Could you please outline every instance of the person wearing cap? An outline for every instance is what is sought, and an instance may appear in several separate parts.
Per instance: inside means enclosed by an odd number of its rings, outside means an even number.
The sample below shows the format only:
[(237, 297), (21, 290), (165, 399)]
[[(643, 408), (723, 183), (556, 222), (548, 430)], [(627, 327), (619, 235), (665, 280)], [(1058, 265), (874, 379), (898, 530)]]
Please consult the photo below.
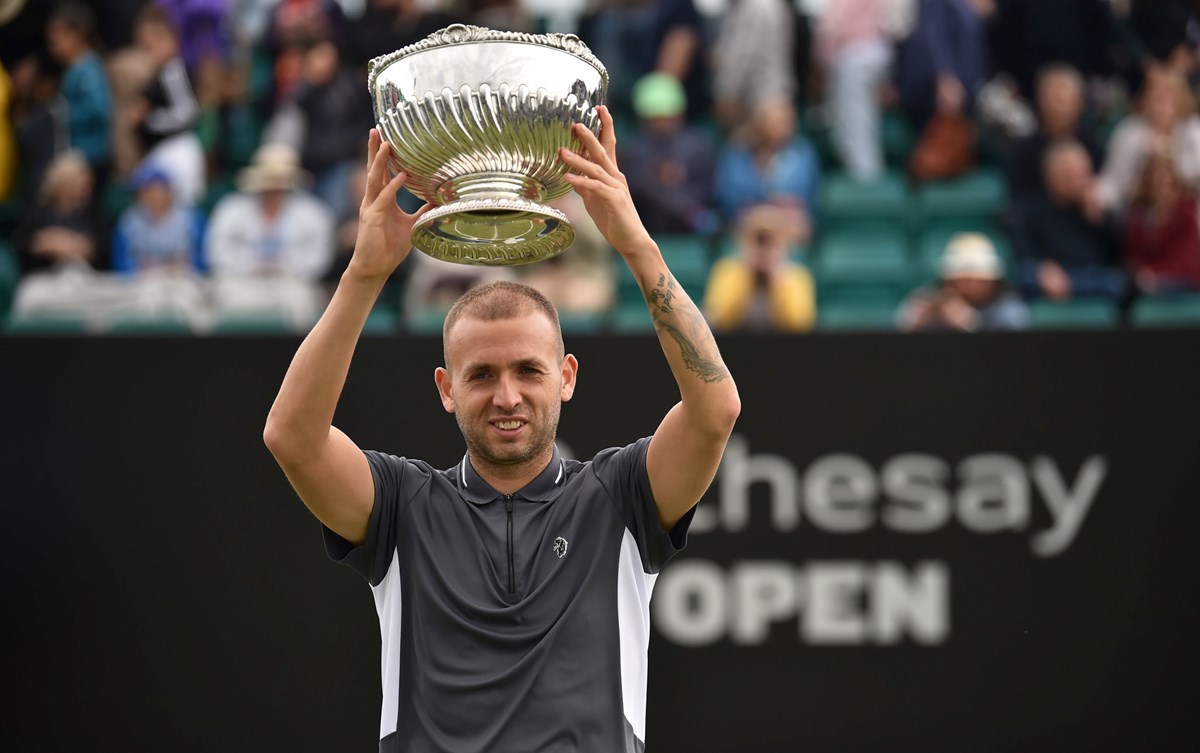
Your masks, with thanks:
[(170, 178), (165, 170), (155, 163), (144, 163), (131, 176), (130, 185), (136, 193), (135, 203), (123, 212), (118, 222), (114, 240), (112, 264), (114, 271), (130, 274), (156, 269), (183, 271), (200, 267), (198, 240), (198, 221), (195, 213), (177, 203), (174, 197)]
[(205, 242), (205, 259), (216, 279), (217, 310), (232, 314), (283, 314), (298, 328), (310, 323), (320, 311), (319, 289), (315, 285), (332, 262), (334, 254), (335, 220), (328, 206), (302, 188), (307, 176), (299, 165), (297, 152), (287, 144), (263, 144), (252, 158), (251, 164), (237, 176), (237, 191), (219, 201), (213, 211)]
[(909, 296), (900, 308), (897, 317), (898, 328), (904, 331), (953, 331), (966, 332), (1023, 329), (1029, 327), (1029, 312), (1022, 300), (1005, 286), (1004, 267), (990, 239), (981, 233), (961, 233), (950, 239), (939, 265), (939, 280), (936, 287), (917, 290)]
[(294, 149), (284, 144), (268, 144), (259, 148), (249, 165), (237, 178), (237, 191), (219, 201), (213, 211), (206, 244), (206, 256), (216, 276), (282, 275), (304, 280), (317, 280), (332, 260), (334, 227), (333, 217), (323, 203), (302, 188), (305, 178)]
[(634, 201), (648, 230), (653, 233), (697, 233), (710, 232), (715, 229), (716, 219), (711, 205), (715, 155), (714, 145), (704, 131), (687, 125), (684, 118), (687, 106), (685, 91), (679, 81), (666, 73), (651, 73), (639, 79), (633, 87), (633, 107), (640, 120), (640, 130), (625, 149), (627, 168), (626, 174)]
[(719, 260), (711, 269), (704, 298), (704, 312), (716, 331), (805, 332), (812, 329), (816, 316), (815, 289), (812, 276), (807, 268), (791, 259), (790, 252), (795, 245), (807, 239), (807, 228), (799, 225), (795, 214), (771, 205), (760, 205), (746, 212), (739, 225), (737, 254)]

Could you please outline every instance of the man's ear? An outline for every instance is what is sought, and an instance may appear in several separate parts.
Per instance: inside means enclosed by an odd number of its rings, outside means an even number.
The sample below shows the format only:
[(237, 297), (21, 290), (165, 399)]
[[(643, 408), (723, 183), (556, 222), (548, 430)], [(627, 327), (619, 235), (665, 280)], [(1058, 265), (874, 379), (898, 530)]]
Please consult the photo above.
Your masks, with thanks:
[(435, 381), (441, 401), (446, 412), (450, 413), (454, 413), (456, 409), (455, 401), (452, 395), (452, 381), (449, 372), (443, 367), (436, 367), (434, 375)]
[(572, 354), (568, 354), (563, 358), (562, 365), (562, 387), (560, 395), (563, 401), (569, 401), (573, 395), (575, 388), (578, 369), (578, 361)]

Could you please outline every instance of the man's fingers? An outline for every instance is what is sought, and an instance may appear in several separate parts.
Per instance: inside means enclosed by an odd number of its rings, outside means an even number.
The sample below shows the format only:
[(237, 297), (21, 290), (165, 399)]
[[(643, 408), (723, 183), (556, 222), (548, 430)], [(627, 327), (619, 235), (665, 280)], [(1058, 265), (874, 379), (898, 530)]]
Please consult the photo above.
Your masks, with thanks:
[(612, 117), (608, 107), (603, 105), (596, 108), (601, 120), (601, 127), (600, 142), (615, 166), (617, 160), (616, 151), (616, 135)]
[(401, 187), (405, 185), (408, 175), (405, 171), (401, 171), (392, 177), (382, 189), (373, 203), (378, 204), (385, 204), (389, 203), (395, 207), (397, 193)]
[(560, 157), (567, 165), (583, 175), (599, 180), (612, 177), (602, 166), (564, 147), (560, 149)]
[(582, 124), (575, 124), (575, 133), (592, 162), (600, 166), (610, 174), (616, 173), (616, 165), (615, 160), (611, 159), (604, 147), (592, 132)]
[(567, 174), (564, 177), (581, 196), (587, 195), (591, 195), (605, 189), (612, 188), (607, 183), (601, 180), (581, 175)]
[(390, 145), (384, 141), (378, 145), (369, 168), (366, 184), (365, 197), (368, 204), (375, 202), (387, 183), (387, 160), (390, 153)]
[(380, 144), (382, 140), (377, 128), (372, 128), (369, 132), (368, 145), (367, 168), (369, 171), (373, 163)]

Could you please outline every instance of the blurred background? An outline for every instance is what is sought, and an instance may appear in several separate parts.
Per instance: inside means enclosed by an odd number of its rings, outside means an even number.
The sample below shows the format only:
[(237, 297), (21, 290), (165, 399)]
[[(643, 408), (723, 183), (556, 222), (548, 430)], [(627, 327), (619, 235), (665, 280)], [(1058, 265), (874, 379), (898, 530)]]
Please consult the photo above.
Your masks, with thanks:
[[(366, 63), (456, 21), (520, 31), (577, 33), (608, 67), (620, 158), (639, 210), (674, 273), (709, 318), (743, 394), (744, 414), (683, 555), (656, 586), (648, 737), (651, 751), (1196, 751), (1200, 612), (1194, 562), (1200, 331), (1200, 4), (1191, 0), (352, 0), (0, 0), (0, 474), (7, 671), (0, 671), (12, 717), (0, 732), (4, 750), (372, 750), (379, 700), (377, 627), (366, 588), (322, 557), (314, 523), (260, 444), (262, 423), (297, 341), (320, 315), (353, 250), (371, 112)], [(370, 316), (337, 422), (361, 444), (453, 466), (462, 441), (430, 391), (444, 313), (461, 292), (483, 280), (521, 279), (558, 304), (569, 347), (583, 363), (580, 392), (562, 416), (561, 449), (580, 458), (648, 433), (675, 398), (638, 285), (571, 195), (555, 203), (576, 224), (577, 244), (555, 260), (516, 269), (457, 267), (414, 253), (399, 267)]]

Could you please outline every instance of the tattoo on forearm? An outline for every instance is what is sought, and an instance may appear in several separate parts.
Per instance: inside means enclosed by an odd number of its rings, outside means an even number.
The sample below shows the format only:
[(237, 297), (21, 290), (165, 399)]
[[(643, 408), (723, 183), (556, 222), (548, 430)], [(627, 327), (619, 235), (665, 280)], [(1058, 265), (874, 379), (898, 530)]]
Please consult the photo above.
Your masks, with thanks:
[[(656, 286), (646, 294), (656, 329), (669, 335), (677, 343), (685, 367), (707, 383), (719, 382), (729, 377), (729, 373), (717, 354), (715, 342), (702, 314), (687, 297), (678, 295), (678, 285), (674, 279), (660, 273)], [(713, 357), (707, 357), (701, 353), (701, 348), (711, 353)]]

